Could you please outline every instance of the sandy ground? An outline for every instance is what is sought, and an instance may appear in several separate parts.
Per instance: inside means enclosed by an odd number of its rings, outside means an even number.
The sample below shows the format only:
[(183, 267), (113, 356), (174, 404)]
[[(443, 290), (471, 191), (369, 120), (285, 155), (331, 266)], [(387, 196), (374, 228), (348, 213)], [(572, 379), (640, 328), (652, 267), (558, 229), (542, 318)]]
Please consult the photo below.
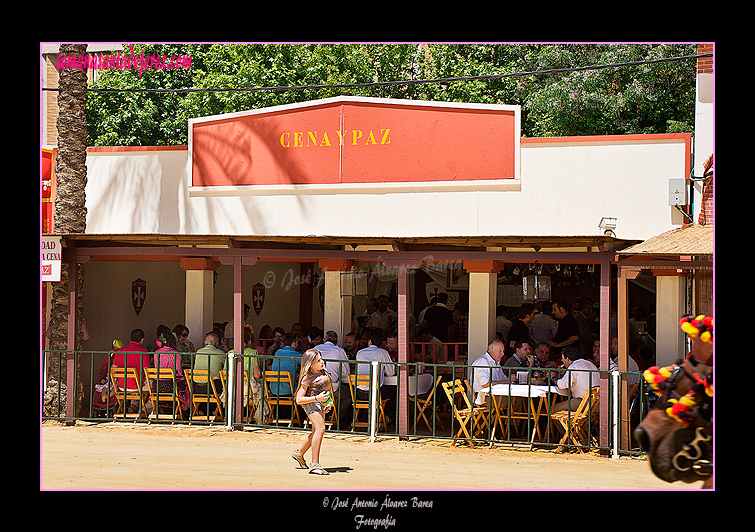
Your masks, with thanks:
[[(323, 443), (321, 463), (331, 474), (323, 477), (307, 474), (290, 456), (305, 436), (304, 432), (252, 429), (228, 432), (225, 427), (152, 425), (125, 423), (80, 424), (70, 427), (49, 420), (41, 425), (41, 490), (303, 490), (472, 490), (664, 490), (699, 489), (699, 484), (667, 484), (652, 475), (646, 460), (638, 458), (613, 459), (592, 454), (564, 454), (506, 446), (451, 447), (449, 441), (381, 439), (373, 443), (361, 436), (327, 433)], [(335, 504), (335, 499), (319, 499), (323, 506)]]

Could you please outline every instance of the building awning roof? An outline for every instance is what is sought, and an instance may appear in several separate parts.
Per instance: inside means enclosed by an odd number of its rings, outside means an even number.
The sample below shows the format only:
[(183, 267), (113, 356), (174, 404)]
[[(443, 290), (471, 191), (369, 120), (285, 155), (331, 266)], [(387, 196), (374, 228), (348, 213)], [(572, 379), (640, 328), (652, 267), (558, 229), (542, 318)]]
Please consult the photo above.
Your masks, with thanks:
[(617, 252), (619, 255), (632, 256), (665, 257), (694, 256), (701, 258), (711, 258), (713, 254), (713, 225), (707, 225), (691, 224), (660, 234), (642, 242), (623, 249)]
[(461, 252), (464, 248), (477, 251), (489, 248), (530, 248), (536, 250), (550, 248), (586, 248), (598, 247), (602, 250), (618, 250), (637, 244), (640, 240), (625, 240), (606, 235), (560, 236), (436, 236), (414, 237), (369, 237), (325, 235), (292, 236), (276, 235), (219, 235), (197, 234), (71, 234), (59, 235), (70, 241), (76, 241), (78, 246), (213, 246), (248, 247), (277, 245), (286, 247), (297, 246), (328, 249), (339, 248), (343, 246), (368, 246), (389, 245), (420, 248), (445, 247), (455, 247)]

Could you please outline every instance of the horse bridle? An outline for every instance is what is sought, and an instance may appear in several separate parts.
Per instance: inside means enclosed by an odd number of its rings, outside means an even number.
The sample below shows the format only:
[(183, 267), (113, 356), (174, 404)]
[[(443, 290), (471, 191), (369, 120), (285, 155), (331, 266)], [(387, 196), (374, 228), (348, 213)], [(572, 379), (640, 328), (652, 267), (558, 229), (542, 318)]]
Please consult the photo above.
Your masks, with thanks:
[[(691, 351), (683, 362), (660, 368), (656, 366), (647, 369), (644, 373), (644, 377), (660, 398), (659, 404), (663, 407), (667, 415), (678, 422), (695, 428), (695, 438), (689, 443), (683, 445), (681, 450), (674, 456), (672, 461), (675, 468), (680, 471), (687, 471), (691, 469), (700, 476), (710, 476), (712, 472), (712, 462), (704, 458), (706, 448), (712, 441), (712, 435), (705, 432), (705, 427), (712, 421), (713, 405), (713, 384), (712, 367), (699, 361)], [(712, 343), (713, 320), (703, 316), (696, 317), (686, 316), (681, 319), (682, 329), (689, 334), (692, 339), (700, 339), (704, 342)], [(677, 392), (676, 387), (683, 375), (687, 377), (694, 383), (684, 396)], [(704, 377), (700, 375), (699, 366), (710, 368)]]

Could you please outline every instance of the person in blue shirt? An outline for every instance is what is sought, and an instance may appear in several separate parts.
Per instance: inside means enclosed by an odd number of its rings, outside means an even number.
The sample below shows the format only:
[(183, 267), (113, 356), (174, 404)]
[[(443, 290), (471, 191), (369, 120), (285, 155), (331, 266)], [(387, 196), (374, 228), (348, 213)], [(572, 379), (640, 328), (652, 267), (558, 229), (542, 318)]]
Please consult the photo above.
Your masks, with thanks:
[[(298, 382), (302, 353), (296, 350), (298, 340), (294, 334), (290, 332), (284, 336), (284, 346), (276, 351), (271, 367), (272, 371), (287, 371), (291, 373), (292, 380), (293, 384)], [(288, 383), (268, 382), (269, 391), (273, 395), (290, 396), (294, 393)]]

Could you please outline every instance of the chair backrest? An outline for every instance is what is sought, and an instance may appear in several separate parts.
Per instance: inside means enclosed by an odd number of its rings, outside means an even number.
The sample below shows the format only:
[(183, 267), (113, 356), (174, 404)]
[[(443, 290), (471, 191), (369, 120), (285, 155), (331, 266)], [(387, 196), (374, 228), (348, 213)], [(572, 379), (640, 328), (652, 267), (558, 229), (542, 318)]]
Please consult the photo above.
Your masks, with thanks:
[[(124, 390), (129, 391), (138, 392), (138, 389), (127, 389), (128, 379), (132, 379), (136, 382), (139, 383), (138, 373), (136, 368), (132, 367), (124, 368), (116, 366), (111, 366), (110, 372), (111, 374), (111, 382), (114, 383), (116, 392), (121, 394)], [(123, 386), (119, 385), (121, 380), (123, 382)]]
[[(370, 386), (371, 379), (369, 374), (349, 374), (349, 382), (352, 399), (353, 403), (357, 403), (358, 401), (356, 397), (356, 386)], [(364, 402), (363, 400), (359, 402)]]
[(350, 374), (349, 377), (350, 384), (366, 386), (370, 385), (370, 374)]
[[(249, 381), (248, 376), (248, 371), (244, 369), (244, 398), (246, 402), (251, 395), (251, 390)], [(223, 389), (223, 393), (226, 393), (227, 379), (228, 374), (226, 370), (220, 370), (219, 373)]]
[[(219, 370), (219, 375), (223, 384), (224, 390), (226, 385), (228, 372), (225, 370)], [(244, 369), (244, 384), (248, 386), (248, 371)]]
[(585, 394), (575, 413), (575, 416), (582, 415), (586, 416), (595, 415), (598, 410), (599, 404), (599, 389), (598, 385), (590, 388), (589, 392)]
[(440, 384), (442, 382), (443, 376), (439, 375), (437, 379), (424, 398), (418, 396), (417, 399), (421, 402), (430, 402), (435, 394), (437, 388)]
[[(277, 385), (284, 384), (288, 384), (291, 390), (292, 396), (295, 392), (295, 389), (290, 371), (266, 371), (264, 375), (264, 380), (266, 385), (273, 383)], [(275, 395), (279, 395), (272, 392), (274, 396)]]
[(161, 368), (148, 367), (144, 369), (145, 376), (148, 380), (151, 379), (166, 380), (170, 380), (175, 381), (175, 372), (173, 368), (165, 367)]
[(470, 384), (466, 380), (466, 384), (459, 379), (455, 379), (455, 380), (442, 383), (442, 386), (450, 403), (455, 406), (455, 399), (457, 395), (461, 395), (467, 408), (471, 409), (472, 407), (467, 392)]
[[(150, 367), (144, 368), (144, 372), (148, 388), (150, 395), (154, 396), (158, 395), (159, 386), (158, 381), (161, 380), (168, 380), (172, 382), (174, 392), (176, 391), (175, 382), (175, 372), (173, 368), (163, 367), (165, 368), (159, 368)], [(173, 394), (163, 393), (159, 395), (167, 397)], [(154, 382), (154, 390), (153, 387), (153, 380)]]
[[(184, 372), (190, 385), (189, 387), (192, 395), (205, 396), (209, 396), (213, 401), (218, 395), (214, 380), (210, 374), (210, 370), (204, 369), (195, 369), (185, 369)], [(208, 394), (196, 394), (193, 388), (193, 384), (197, 377), (206, 381), (208, 388)], [(204, 385), (206, 383), (201, 381), (196, 384)], [(209, 393), (211, 389), (213, 393)]]

